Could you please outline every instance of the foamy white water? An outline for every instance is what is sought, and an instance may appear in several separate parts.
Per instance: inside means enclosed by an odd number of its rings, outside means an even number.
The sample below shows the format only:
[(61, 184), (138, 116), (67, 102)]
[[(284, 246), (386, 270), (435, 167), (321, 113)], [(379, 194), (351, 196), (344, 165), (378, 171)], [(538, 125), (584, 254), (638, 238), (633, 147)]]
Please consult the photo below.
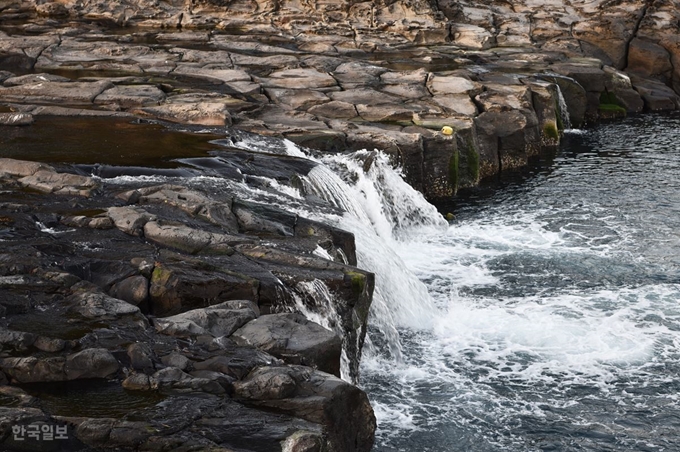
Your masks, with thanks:
[[(680, 366), (680, 242), (680, 185), (671, 173), (678, 165), (679, 120), (640, 119), (628, 124), (605, 126), (594, 132), (572, 131), (566, 137), (576, 149), (559, 158), (553, 167), (521, 185), (513, 186), (457, 213), (460, 220), (448, 227), (434, 208), (403, 182), (380, 153), (365, 172), (369, 152), (323, 157), (324, 166), (312, 171), (305, 181), (306, 189), (346, 214), (306, 212), (355, 233), (360, 266), (377, 274), (369, 337), (362, 362), (362, 383), (372, 400), (379, 426), (376, 450), (440, 451), (637, 450), (673, 450), (680, 441), (680, 384), (676, 381)], [(300, 153), (287, 143), (287, 152)]]

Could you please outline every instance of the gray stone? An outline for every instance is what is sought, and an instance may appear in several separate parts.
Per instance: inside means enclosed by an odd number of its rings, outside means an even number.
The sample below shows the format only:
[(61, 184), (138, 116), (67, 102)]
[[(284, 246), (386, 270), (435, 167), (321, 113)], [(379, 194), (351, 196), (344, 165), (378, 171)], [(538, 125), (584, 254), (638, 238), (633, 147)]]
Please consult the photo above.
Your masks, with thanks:
[(155, 215), (150, 214), (142, 208), (130, 206), (125, 206), (121, 207), (110, 207), (107, 211), (108, 216), (110, 217), (116, 227), (127, 234), (135, 236), (141, 236), (144, 225), (148, 222), (156, 219)]
[(263, 316), (246, 324), (233, 334), (233, 338), (242, 344), (251, 345), (291, 363), (307, 365), (340, 376), (340, 363), (341, 341), (340, 337), (319, 325), (308, 320), (300, 314), (285, 313), (268, 315)]
[(119, 363), (109, 351), (105, 349), (95, 348), (90, 348), (67, 357), (65, 365), (66, 378), (70, 380), (90, 378), (107, 378), (119, 370)]
[(161, 333), (181, 337), (195, 336), (203, 334), (210, 334), (216, 337), (223, 336), (229, 336), (239, 328), (257, 317), (259, 311), (253, 302), (245, 300), (230, 300), (207, 308), (195, 309), (170, 317), (155, 319), (156, 330)]
[(136, 306), (127, 302), (101, 293), (83, 292), (71, 296), (68, 300), (72, 305), (71, 310), (88, 319), (97, 319), (114, 318), (124, 316), (140, 314), (140, 309)]
[(123, 300), (133, 305), (138, 306), (148, 300), (149, 292), (149, 281), (146, 277), (139, 275), (129, 277), (113, 285), (109, 292), (112, 297)]

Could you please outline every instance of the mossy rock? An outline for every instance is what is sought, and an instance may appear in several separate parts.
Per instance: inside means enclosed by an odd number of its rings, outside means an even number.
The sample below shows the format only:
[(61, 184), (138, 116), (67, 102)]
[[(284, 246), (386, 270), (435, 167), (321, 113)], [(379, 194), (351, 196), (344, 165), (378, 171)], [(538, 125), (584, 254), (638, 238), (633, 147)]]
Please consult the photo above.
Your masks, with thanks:
[(479, 154), (477, 150), (472, 142), (468, 141), (467, 146), (468, 175), (469, 179), (476, 184), (479, 180), (480, 167), (479, 158)]
[(360, 296), (363, 292), (365, 288), (367, 280), (366, 275), (362, 273), (353, 271), (348, 271), (344, 274), (349, 278), (352, 290), (355, 295)]
[(559, 134), (558, 125), (553, 121), (546, 121), (543, 125), (543, 129), (542, 127), (544, 137), (546, 140), (550, 141), (559, 142)]
[(627, 115), (627, 110), (619, 105), (611, 104), (600, 104), (598, 108), (598, 113), (601, 119), (610, 119), (625, 118)]

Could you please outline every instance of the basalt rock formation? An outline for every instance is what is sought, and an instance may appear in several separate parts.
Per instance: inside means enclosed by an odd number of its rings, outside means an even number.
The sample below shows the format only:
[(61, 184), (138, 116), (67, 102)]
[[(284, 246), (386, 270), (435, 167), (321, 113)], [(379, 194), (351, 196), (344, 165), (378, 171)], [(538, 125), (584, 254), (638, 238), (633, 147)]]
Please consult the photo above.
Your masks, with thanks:
[[(431, 199), (447, 197), (503, 170), (521, 167), (543, 147), (558, 144), (562, 128), (638, 112), (676, 110), (680, 105), (680, 49), (678, 29), (680, 5), (676, 0), (639, 0), (579, 2), (562, 0), (546, 4), (527, 1), (498, 2), (436, 1), (353, 2), (335, 1), (180, 1), (54, 2), (5, 0), (0, 8), (4, 34), (0, 42), (0, 69), (6, 70), (0, 100), (23, 116), (5, 116), (3, 123), (30, 123), (32, 114), (132, 114), (191, 124), (221, 125), (283, 137), (312, 148), (330, 152), (374, 147), (391, 153), (404, 170), (410, 183)], [(439, 133), (444, 125), (456, 131), (452, 136)]]
[[(357, 268), (352, 234), (261, 204), (245, 201), (223, 190), (216, 194), (181, 185), (130, 182), (122, 185), (35, 162), (0, 158), (0, 442), (2, 450), (43, 450), (47, 445), (71, 451), (110, 450), (367, 451), (372, 448), (375, 417), (365, 393), (340, 377), (343, 365), (348, 379), (356, 380), (373, 288), (373, 275)], [(323, 309), (332, 311), (336, 322), (331, 331), (291, 311), (302, 309), (324, 316), (306, 285), (322, 286), (331, 296)], [(16, 433), (34, 425), (67, 428), (67, 437), (53, 444)], [(84, 407), (72, 399), (86, 397)]]
[[(513, 1), (481, 0), (311, 1), (301, 0), (58, 0), (0, 0), (0, 132), (34, 126), (45, 117), (103, 117), (221, 128), (237, 141), (242, 131), (284, 138), (313, 150), (332, 153), (375, 147), (390, 154), (413, 186), (431, 199), (447, 198), (501, 172), (523, 167), (544, 148), (558, 146), (563, 129), (643, 111), (667, 111), (680, 109), (680, 2), (676, 0)], [(212, 450), (369, 451), (376, 421), (364, 392), (338, 378), (342, 354), (348, 378), (356, 379), (373, 287), (373, 275), (357, 268), (353, 237), (344, 231), (227, 193), (216, 194), (180, 184), (107, 183), (119, 170), (114, 166), (55, 167), (42, 163), (0, 159), (0, 187), (0, 441), (13, 448), (12, 424), (60, 423), (69, 427), (69, 450)], [(93, 394), (123, 391), (136, 409), (96, 417), (52, 404), (25, 384), (78, 385), (87, 392), (87, 381), (94, 381)], [(231, 152), (229, 165), (212, 168), (216, 175), (241, 181), (261, 174), (291, 183), (315, 164), (289, 156)], [(305, 298), (300, 288), (320, 281), (333, 296), (336, 321), (334, 333), (301, 317), (299, 301), (314, 311), (314, 294)], [(77, 231), (78, 241), (67, 239), (64, 230)], [(185, 159), (186, 165), (200, 167), (201, 159)]]

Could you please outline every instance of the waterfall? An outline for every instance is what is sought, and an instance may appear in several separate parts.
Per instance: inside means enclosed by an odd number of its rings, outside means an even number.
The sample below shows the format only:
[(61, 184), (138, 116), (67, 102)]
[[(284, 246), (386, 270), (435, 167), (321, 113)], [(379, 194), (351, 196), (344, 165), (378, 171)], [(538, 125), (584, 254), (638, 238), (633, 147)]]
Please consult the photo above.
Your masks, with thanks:
[[(438, 310), (426, 287), (408, 267), (397, 252), (402, 238), (423, 232), (439, 231), (442, 235), (449, 224), (434, 207), (421, 194), (405, 182), (400, 171), (392, 167), (386, 154), (378, 151), (360, 151), (344, 154), (324, 155), (317, 158), (306, 154), (292, 142), (284, 140), (282, 147), (288, 155), (307, 158), (318, 163), (307, 175), (301, 177), (305, 193), (322, 199), (334, 208), (334, 212), (314, 210), (301, 206), (296, 212), (306, 217), (331, 224), (354, 234), (359, 268), (372, 272), (376, 275), (375, 285), (369, 319), (369, 332), (363, 352), (385, 355), (396, 361), (401, 360), (402, 350), (398, 328), (417, 330), (431, 329), (437, 317)], [(332, 324), (334, 314), (319, 306), (323, 316), (313, 313), (298, 299), (297, 308), (310, 319), (327, 327)], [(262, 152), (263, 143), (254, 138), (242, 138), (237, 145), (256, 152)], [(317, 284), (312, 286), (304, 285), (296, 289), (314, 297), (318, 304), (325, 295)]]
[(403, 180), (401, 173), (390, 165), (387, 155), (380, 152), (359, 151), (354, 153), (323, 156), (319, 165), (303, 178), (305, 189), (346, 212), (340, 217), (327, 216), (320, 219), (331, 223), (354, 234), (356, 243), (358, 266), (377, 275), (369, 321), (370, 329), (365, 349), (370, 353), (388, 354), (395, 360), (401, 360), (402, 350), (397, 327), (416, 329), (430, 328), (435, 318), (437, 310), (424, 284), (413, 274), (395, 251), (399, 244), (399, 237), (416, 232), (419, 228), (444, 230), (448, 224), (431, 204)]
[(568, 110), (567, 105), (559, 85), (555, 84), (557, 92), (558, 102), (558, 113), (562, 122), (564, 130), (572, 129), (572, 127)]

